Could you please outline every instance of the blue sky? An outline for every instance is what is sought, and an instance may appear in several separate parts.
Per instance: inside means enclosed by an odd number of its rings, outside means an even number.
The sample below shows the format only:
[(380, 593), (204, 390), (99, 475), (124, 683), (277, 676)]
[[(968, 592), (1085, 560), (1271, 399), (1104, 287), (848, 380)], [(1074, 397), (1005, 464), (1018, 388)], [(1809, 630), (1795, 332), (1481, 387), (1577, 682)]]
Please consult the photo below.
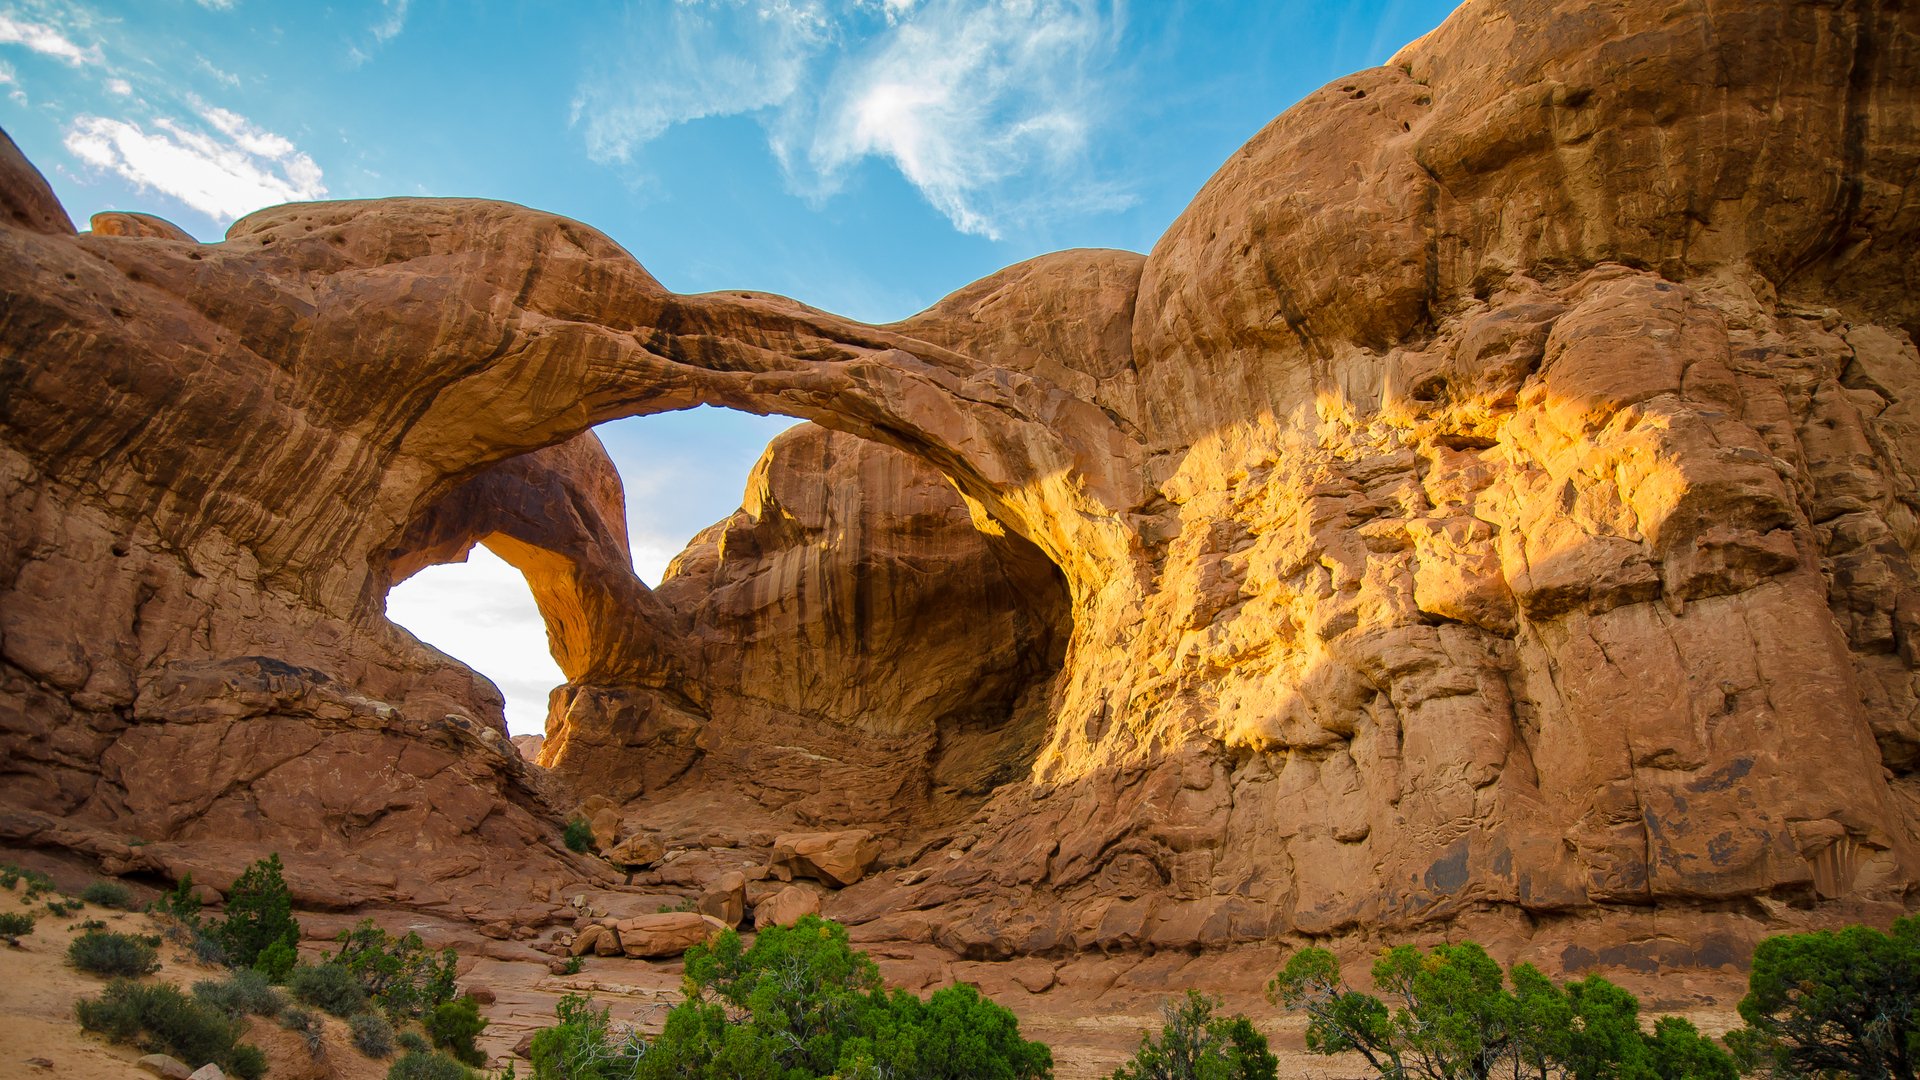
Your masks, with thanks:
[[(114, 4), (0, 0), (0, 123), (47, 176), (78, 224), (103, 208), (153, 211), (211, 242), (240, 214), (281, 201), (397, 195), (463, 195), (511, 200), (587, 221), (623, 244), (671, 289), (764, 289), (871, 322), (899, 319), (1001, 266), (1062, 247), (1095, 246), (1147, 250), (1213, 171), (1266, 122), (1320, 84), (1382, 61), (1451, 11), (1447, 0), (1136, 0), (647, 0), (628, 4), (374, 0), (357, 3), (161, 0)], [(751, 461), (786, 421), (705, 410), (610, 424), (601, 430), (627, 482), (637, 568), (649, 582), (692, 534), (735, 508)], [(514, 730), (538, 730), (547, 690), (557, 679), (524, 588), (496, 562), (477, 558), (466, 567), (433, 568), (395, 591), (389, 609), (402, 624), (493, 677), (508, 695)]]

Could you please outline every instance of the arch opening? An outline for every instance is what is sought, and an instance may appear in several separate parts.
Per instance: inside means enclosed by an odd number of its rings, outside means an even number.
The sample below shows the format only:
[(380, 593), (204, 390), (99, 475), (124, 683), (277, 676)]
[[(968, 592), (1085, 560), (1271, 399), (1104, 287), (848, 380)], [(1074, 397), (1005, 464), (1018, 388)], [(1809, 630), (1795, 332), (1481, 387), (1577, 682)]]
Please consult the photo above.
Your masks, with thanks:
[[(974, 809), (998, 785), (1026, 777), (1045, 737), (1052, 680), (1063, 664), (1071, 620), (1064, 576), (1034, 545), (979, 517), (946, 476), (911, 455), (870, 440), (788, 420), (705, 409), (612, 422), (568, 441), (494, 464), (462, 481), (417, 514), (388, 558), (389, 617), (454, 656), (487, 673), (504, 694), (512, 734), (545, 736), (534, 753), (586, 795), (668, 802), (732, 787), (781, 819), (822, 825), (935, 823)], [(661, 535), (693, 513), (707, 520), (676, 550)], [(701, 450), (690, 436), (704, 422), (731, 438)]]

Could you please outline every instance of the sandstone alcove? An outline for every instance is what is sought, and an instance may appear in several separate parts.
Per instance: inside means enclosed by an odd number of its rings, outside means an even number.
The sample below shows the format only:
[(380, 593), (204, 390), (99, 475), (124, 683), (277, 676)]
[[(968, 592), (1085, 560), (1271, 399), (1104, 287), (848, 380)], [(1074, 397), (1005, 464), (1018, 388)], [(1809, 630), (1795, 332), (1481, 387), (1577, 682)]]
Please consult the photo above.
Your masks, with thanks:
[(971, 510), (944, 476), (897, 449), (803, 423), (775, 437), (745, 479), (741, 508), (696, 535), (651, 589), (634, 572), (620, 475), (593, 432), (489, 466), (430, 502), (382, 561), (396, 584), (430, 564), (460, 559), (482, 544), (525, 576), (565, 681), (550, 697), (541, 759), (583, 796), (670, 798), (683, 787), (710, 806), (723, 788), (802, 821), (869, 824), (895, 831), (936, 825), (967, 814), (999, 784), (1025, 778), (1046, 732), (1048, 698), (1070, 634), (1067, 594), (1058, 570), (1032, 545)]

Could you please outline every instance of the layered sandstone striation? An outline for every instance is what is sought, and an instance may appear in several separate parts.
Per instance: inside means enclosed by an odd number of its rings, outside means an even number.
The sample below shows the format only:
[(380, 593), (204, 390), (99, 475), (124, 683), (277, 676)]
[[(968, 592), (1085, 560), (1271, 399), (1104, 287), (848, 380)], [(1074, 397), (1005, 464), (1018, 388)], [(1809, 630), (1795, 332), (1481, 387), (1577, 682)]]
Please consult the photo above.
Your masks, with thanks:
[[(1067, 251), (1005, 269), (903, 323), (873, 328), (762, 294), (673, 295), (593, 229), (515, 206), (453, 199), (310, 204), (260, 211), (208, 246), (129, 222), (77, 236), (36, 172), (6, 147), (0, 239), (0, 500), (0, 726), (9, 835), (98, 849), (137, 834), (184, 859), (239, 820), (250, 848), (291, 844), (378, 866), (391, 824), (423, 852), (378, 888), (412, 903), (494, 888), (536, 904), (579, 866), (554, 846), (550, 782), (623, 799), (639, 824), (707, 802), (782, 831), (867, 827), (891, 846), (883, 867), (827, 899), (865, 938), (931, 941), (967, 958), (1164, 949), (1490, 920), (1524, 935), (1591, 925), (1586, 958), (1716, 964), (1786, 904), (1901, 903), (1917, 883), (1920, 380), (1920, 11), (1899, 4), (1474, 1), (1386, 65), (1328, 85), (1282, 115), (1223, 166), (1150, 253)], [(698, 537), (657, 592), (631, 578), (612, 473), (586, 430), (599, 421), (705, 403), (813, 419), (769, 448), (740, 513)], [(479, 542), (527, 571), (570, 683), (556, 693), (540, 773), (511, 752), (492, 687), (384, 622), (380, 598), (398, 576)], [(261, 798), (284, 776), (324, 812)], [(211, 754), (226, 772), (139, 769)], [(468, 881), (446, 869), (485, 850), (492, 870)]]

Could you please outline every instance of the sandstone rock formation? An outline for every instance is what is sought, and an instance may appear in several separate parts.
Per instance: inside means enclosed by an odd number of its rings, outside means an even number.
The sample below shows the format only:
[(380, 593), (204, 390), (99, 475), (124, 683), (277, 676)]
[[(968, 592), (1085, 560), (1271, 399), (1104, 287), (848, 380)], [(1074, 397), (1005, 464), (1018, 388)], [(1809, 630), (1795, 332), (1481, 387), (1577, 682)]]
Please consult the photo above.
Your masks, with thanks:
[(782, 835), (774, 839), (769, 869), (778, 880), (789, 881), (796, 877), (811, 877), (831, 886), (842, 887), (854, 884), (864, 876), (878, 854), (878, 847), (873, 834), (865, 830), (850, 830), (838, 832)]
[[(1428, 38), (1290, 108), (1223, 166), (1150, 253), (1067, 251), (1011, 267), (894, 326), (869, 327), (760, 294), (672, 295), (607, 238), (579, 224), (508, 205), (447, 199), (293, 205), (250, 215), (213, 246), (139, 230), (78, 235), (32, 167), (0, 146), (0, 752), (0, 836), (176, 869), (290, 846), (325, 858), (359, 896), (448, 905), (538, 903), (592, 868), (557, 848), (557, 792), (511, 753), (491, 686), (384, 622), (380, 598), (409, 569), (486, 542), (528, 573), (570, 683), (556, 693), (542, 760), (577, 796), (610, 794), (642, 819), (711, 789), (776, 825), (885, 830), (901, 872), (865, 877), (826, 905), (868, 939), (932, 940), (965, 957), (1215, 947), (1274, 938), (1492, 919), (1522, 936), (1588, 920), (1587, 956), (1711, 964), (1764, 927), (1768, 905), (1898, 903), (1920, 882), (1920, 691), (1916, 676), (1920, 352), (1920, 9), (1891, 3), (1472, 0)], [(815, 420), (763, 459), (742, 513), (698, 538), (657, 593), (629, 579), (616, 499), (591, 424), (704, 402)], [(968, 662), (952, 635), (987, 641)]]

